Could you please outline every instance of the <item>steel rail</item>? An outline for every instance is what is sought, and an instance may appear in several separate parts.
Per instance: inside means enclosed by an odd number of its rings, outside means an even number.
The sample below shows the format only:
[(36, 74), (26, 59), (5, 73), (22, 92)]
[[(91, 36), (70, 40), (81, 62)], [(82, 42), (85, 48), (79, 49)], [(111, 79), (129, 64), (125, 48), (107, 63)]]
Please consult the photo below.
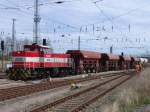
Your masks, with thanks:
[[(104, 82), (98, 84), (92, 87), (91, 87), (79, 92), (65, 97), (55, 101), (47, 105), (45, 105), (43, 106), (32, 110), (31, 112), (42, 112), (49, 108), (51, 108), (57, 106), (66, 102), (67, 101), (77, 97), (88, 92), (98, 88), (99, 87), (109, 83), (122, 77), (124, 77), (122, 75), (120, 76), (118, 76), (114, 78), (108, 80)], [(77, 109), (78, 111), (78, 108), (76, 108), (76, 109), (71, 111), (76, 112)], [(83, 107), (81, 104), (79, 108)], [(87, 103), (84, 104), (87, 105)], [(112, 87), (111, 89), (113, 89)], [(108, 90), (107, 92), (109, 92)]]
[(60, 81), (52, 82), (48, 82), (36, 84), (23, 86), (14, 87), (10, 88), (0, 89), (0, 101), (3, 101), (18, 97), (24, 96), (39, 92), (52, 89), (65, 86), (70, 85), (71, 82), (74, 82), (79, 83), (92, 80), (99, 79), (102, 77), (110, 77), (121, 74), (123, 73), (114, 73), (116, 74), (106, 75), (101, 75), (88, 77), (82, 78), (72, 79)]

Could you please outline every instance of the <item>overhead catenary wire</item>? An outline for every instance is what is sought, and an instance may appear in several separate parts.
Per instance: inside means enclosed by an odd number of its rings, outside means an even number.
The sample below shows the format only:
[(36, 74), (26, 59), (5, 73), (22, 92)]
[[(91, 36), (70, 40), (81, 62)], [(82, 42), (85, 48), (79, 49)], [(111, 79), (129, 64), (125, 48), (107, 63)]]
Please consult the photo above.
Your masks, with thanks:
[[(65, 24), (61, 22), (54, 20), (53, 20), (49, 18), (47, 19), (48, 21), (51, 20), (53, 22), (64, 25), (70, 28), (77, 29), (78, 29), (78, 28), (71, 25)], [(19, 11), (32, 16), (32, 14), (25, 11), (21, 9), (18, 9), (18, 11)], [(109, 18), (109, 20), (110, 20), (110, 19)], [(93, 25), (93, 24), (92, 23), (92, 25)]]
[[(60, 1), (56, 1), (44, 3), (40, 3), (39, 6), (42, 6), (55, 4), (60, 4), (69, 2), (73, 2), (82, 1), (80, 0), (58, 0)], [(29, 9), (33, 8), (33, 6), (28, 6), (27, 9)]]
[[(110, 21), (111, 25), (112, 24), (114, 23), (112, 19), (106, 15), (102, 9), (97, 5), (97, 2), (93, 2), (93, 0), (89, 0), (96, 6), (94, 7), (98, 7), (97, 8), (104, 17), (109, 21)], [(102, 1), (104, 0), (100, 0)], [(100, 2), (100, 1), (99, 0), (99, 2)]]
[[(70, 28), (75, 29), (79, 29), (71, 25), (65, 24), (61, 22), (55, 20), (51, 20), (51, 21), (59, 24), (64, 25)], [(32, 15), (33, 14), (27, 13), (27, 12), (20, 9), (17, 10), (26, 14)], [(50, 20), (50, 18), (46, 19), (49, 20)]]
[[(75, 30), (77, 28), (78, 29), (80, 29), (75, 26)], [(67, 24), (63, 24), (63, 22), (62, 25), (66, 25), (67, 27)], [(53, 23), (55, 21), (57, 23), (56, 21), (54, 19)], [(22, 8), (20, 12), (23, 10)], [(58, 24), (62, 24), (60, 23), (58, 23)], [(26, 12), (26, 11), (25, 10), (25, 12)], [(32, 14), (31, 13), (31, 15), (32, 15)], [(48, 19), (47, 18), (47, 20), (48, 20)], [(93, 25), (93, 24), (92, 23), (92, 25)], [(91, 36), (92, 36), (92, 35), (91, 34)]]
[[(134, 10), (140, 9), (140, 8), (144, 7), (145, 5), (141, 7), (133, 9), (129, 11), (127, 13), (134, 11)], [(114, 20), (115, 18), (117, 19), (118, 17), (123, 16), (123, 15), (126, 14), (126, 13), (120, 15), (120, 16), (113, 17)], [(103, 1), (103, 0), (98, 0), (98, 2), (94, 2), (94, 4)], [(73, 2), (73, 0), (70, 0), (70, 1), (63, 1), (63, 2), (71, 2), (72, 1)], [(25, 14), (26, 12), (23, 11)], [(89, 24), (85, 25), (88, 26)], [(10, 0), (7, 0), (7, 1), (10, 1)], [(55, 21), (55, 22), (58, 22), (58, 21)], [(92, 23), (91, 25), (93, 25)], [(21, 11), (22, 11), (22, 10)], [(110, 20), (110, 19), (109, 20)]]
[(10, 0), (6, 0), (7, 2), (15, 6), (16, 7), (21, 7), (19, 5), (15, 3)]
[[(121, 14), (117, 16), (112, 17), (111, 20), (111, 21), (113, 21), (120, 18), (130, 14), (140, 9), (150, 6), (150, 2), (149, 2), (144, 5), (140, 7), (134, 8), (128, 11), (126, 11), (126, 12)], [(84, 24), (80, 26), (90, 26), (94, 24), (100, 23), (101, 22), (95, 22), (90, 24)], [(101, 23), (105, 22), (110, 21), (110, 20), (106, 19), (108, 20), (102, 21)], [(95, 4), (95, 3), (94, 2), (94, 4)]]
[[(45, 19), (47, 17), (44, 17), (44, 18), (45, 20), (54, 22), (68, 27), (74, 29), (78, 29), (76, 27), (62, 22), (55, 20), (54, 20), (50, 18)], [(31, 16), (33, 16), (33, 14), (23, 10), (24, 9), (26, 8), (24, 7), (22, 8), (18, 6), (17, 8), (16, 6), (16, 11), (17, 10), (24, 13), (25, 14)], [(61, 3), (66, 2), (73, 2), (75, 0), (69, 0), (71, 1), (67, 0), (69, 1), (66, 0), (62, 1), (57, 2), (59, 1), (53, 3), (58, 3), (63, 2)], [(15, 4), (12, 2), (10, 3), (13, 3), (13, 5)], [(8, 6), (3, 5), (6, 7)], [(11, 1), (7, 0), (8, 1), (10, 2)], [(79, 1), (80, 0), (78, 0), (78, 1)], [(0, 3), (0, 5), (1, 5), (1, 4)], [(15, 8), (15, 7), (14, 7), (14, 8)]]

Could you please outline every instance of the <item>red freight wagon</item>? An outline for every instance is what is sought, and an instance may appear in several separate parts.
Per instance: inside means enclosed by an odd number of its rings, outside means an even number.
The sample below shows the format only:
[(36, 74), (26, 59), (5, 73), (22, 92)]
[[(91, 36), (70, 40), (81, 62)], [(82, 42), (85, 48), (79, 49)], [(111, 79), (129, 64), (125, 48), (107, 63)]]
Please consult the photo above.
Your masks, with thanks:
[(130, 68), (131, 58), (130, 56), (126, 56), (122, 57), (124, 58), (124, 67), (125, 69), (129, 69)]
[(102, 53), (102, 57), (101, 61), (103, 68), (104, 71), (113, 70), (118, 70), (119, 69), (118, 65), (119, 61), (119, 56), (117, 55), (112, 54), (108, 54)]
[(120, 64), (120, 69), (129, 69), (131, 65), (130, 66), (131, 62), (131, 57), (129, 56), (120, 56), (120, 62), (119, 66)]
[(90, 73), (95, 72), (101, 71), (100, 70), (100, 66), (101, 66), (99, 62), (99, 61), (101, 58), (101, 57), (100, 53), (96, 52), (89, 51), (77, 50), (69, 50), (68, 49), (67, 54), (70, 54), (71, 56), (71, 58), (73, 58), (75, 65), (75, 71), (78, 73), (82, 73), (87, 72), (85, 73), (92, 72)]
[(130, 65), (132, 66), (130, 66), (133, 70), (135, 68), (136, 64), (139, 64), (140, 63), (140, 59), (136, 57), (131, 57), (131, 64)]

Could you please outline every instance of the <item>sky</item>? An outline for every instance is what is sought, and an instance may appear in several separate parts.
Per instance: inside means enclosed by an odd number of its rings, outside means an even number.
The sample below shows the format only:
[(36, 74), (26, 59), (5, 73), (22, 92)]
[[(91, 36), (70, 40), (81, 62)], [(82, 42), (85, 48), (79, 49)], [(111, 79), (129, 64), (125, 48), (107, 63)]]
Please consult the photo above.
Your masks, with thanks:
[[(61, 53), (71, 49), (78, 49), (78, 39), (80, 35), (80, 49), (93, 51), (104, 52), (109, 53), (109, 49), (112, 45), (114, 54), (119, 54), (122, 52), (129, 55), (136, 55), (149, 54), (150, 50), (149, 51), (150, 46), (149, 44), (150, 40), (149, 36), (150, 36), (150, 0), (62, 0), (66, 2), (59, 4), (54, 3), (60, 0), (39, 0), (39, 5), (40, 3), (39, 9), (41, 20), (39, 30), (40, 39), (45, 38), (51, 41), (51, 44), (55, 52)], [(34, 4), (34, 0), (0, 0), (0, 32), (4, 32), (3, 37), (4, 38), (7, 36), (11, 36), (12, 22), (12, 18), (16, 18), (16, 38), (19, 39), (27, 38), (33, 40), (33, 26)]]

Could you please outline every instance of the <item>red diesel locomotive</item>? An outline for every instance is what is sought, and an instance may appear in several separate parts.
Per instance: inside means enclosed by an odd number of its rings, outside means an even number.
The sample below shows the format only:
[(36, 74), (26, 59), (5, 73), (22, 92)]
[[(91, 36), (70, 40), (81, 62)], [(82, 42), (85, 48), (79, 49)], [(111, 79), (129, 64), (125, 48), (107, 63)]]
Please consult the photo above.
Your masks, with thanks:
[(49, 48), (46, 46), (34, 44), (30, 45), (24, 45), (24, 50), (22, 51), (16, 51), (12, 52), (12, 68), (6, 71), (10, 79), (19, 80), (25, 80), (35, 78), (45, 78), (49, 76), (53, 77), (54, 76), (64, 76), (74, 74), (90, 73), (106, 71), (111, 70), (115, 70), (130, 69), (134, 68), (135, 64), (139, 63), (139, 59), (134, 57), (126, 56), (120, 55), (122, 56), (117, 55), (102, 53), (88, 51), (76, 50), (69, 50), (65, 53), (67, 54), (53, 53), (49, 52)]

